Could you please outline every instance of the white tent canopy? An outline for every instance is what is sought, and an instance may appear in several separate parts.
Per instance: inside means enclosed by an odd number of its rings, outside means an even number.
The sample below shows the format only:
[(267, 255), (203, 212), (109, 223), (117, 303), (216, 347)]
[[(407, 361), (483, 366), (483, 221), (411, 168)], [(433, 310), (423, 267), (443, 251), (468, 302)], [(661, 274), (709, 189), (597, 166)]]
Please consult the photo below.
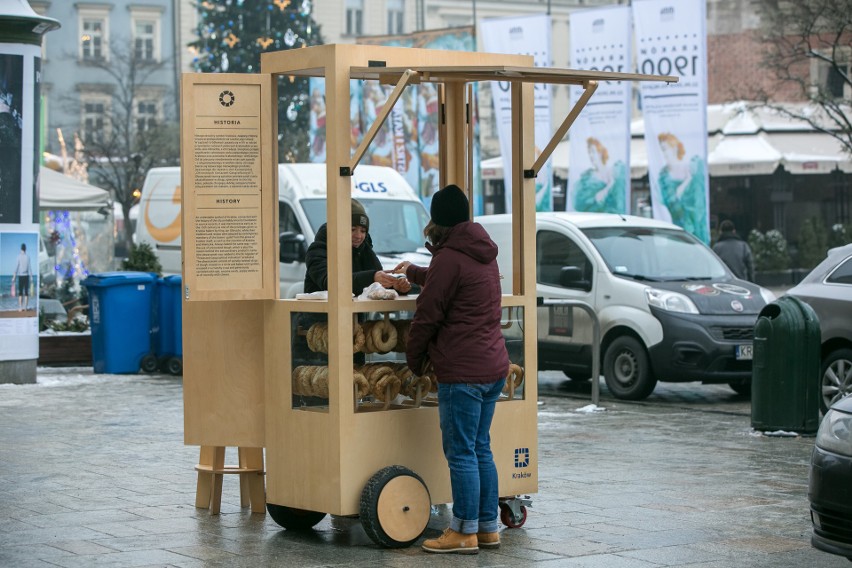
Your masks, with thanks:
[[(708, 106), (708, 161), (710, 175), (716, 177), (772, 174), (779, 165), (792, 174), (825, 174), (837, 169), (852, 174), (852, 156), (845, 152), (837, 139), (815, 129), (806, 123), (792, 119), (777, 111), (764, 107), (755, 108), (743, 102)], [(647, 172), (647, 152), (644, 139), (644, 119), (636, 119), (631, 124), (631, 151), (630, 166), (632, 179), (642, 178)], [(568, 178), (569, 158), (569, 141), (563, 141), (557, 145), (551, 158), (555, 175)], [(503, 179), (502, 156), (481, 161), (482, 179)], [(801, 113), (808, 109), (799, 106), (797, 112)]]
[(97, 210), (102, 207), (110, 205), (110, 197), (107, 191), (88, 184), (42, 166), (40, 170), (39, 193), (39, 209), (44, 210)]

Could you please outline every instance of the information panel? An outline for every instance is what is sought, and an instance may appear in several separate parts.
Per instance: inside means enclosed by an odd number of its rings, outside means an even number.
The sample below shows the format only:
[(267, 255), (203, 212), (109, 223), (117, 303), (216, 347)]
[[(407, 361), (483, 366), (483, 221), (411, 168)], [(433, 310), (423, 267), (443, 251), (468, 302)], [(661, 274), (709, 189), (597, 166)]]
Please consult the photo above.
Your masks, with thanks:
[(210, 75), (184, 74), (182, 87), (181, 148), (183, 201), (183, 279), (185, 300), (202, 300), (274, 299), (277, 295), (278, 285), (276, 226), (277, 222), (277, 195), (274, 154), (275, 121), (270, 118), (270, 101), (274, 100), (269, 76), (222, 74)]

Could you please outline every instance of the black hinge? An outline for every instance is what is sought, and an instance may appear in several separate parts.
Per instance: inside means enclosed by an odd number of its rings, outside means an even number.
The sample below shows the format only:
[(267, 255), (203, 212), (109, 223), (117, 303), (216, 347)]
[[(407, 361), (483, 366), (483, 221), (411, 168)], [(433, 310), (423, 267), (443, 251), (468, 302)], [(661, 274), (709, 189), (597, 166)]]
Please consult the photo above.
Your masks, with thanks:
[(369, 60), (368, 63), (368, 67), (386, 67), (386, 61), (373, 60)]
[(344, 177), (348, 177), (352, 175), (352, 172), (349, 166), (343, 166), (341, 167), (340, 168), (340, 176)]

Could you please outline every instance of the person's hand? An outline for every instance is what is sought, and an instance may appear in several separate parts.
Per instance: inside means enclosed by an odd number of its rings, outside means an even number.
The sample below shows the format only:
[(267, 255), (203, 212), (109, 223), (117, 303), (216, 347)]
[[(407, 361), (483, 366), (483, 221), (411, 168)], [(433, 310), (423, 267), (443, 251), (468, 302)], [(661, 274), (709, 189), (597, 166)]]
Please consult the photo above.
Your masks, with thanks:
[(407, 278), (403, 277), (404, 278), (395, 278), (394, 289), (401, 294), (407, 294), (411, 290), (412, 286), (410, 282), (409, 282)]
[(374, 282), (380, 283), (383, 287), (388, 288), (394, 288), (397, 278), (388, 273), (384, 271), (377, 271), (374, 276)]
[(405, 261), (401, 262), (394, 268), (392, 272), (396, 274), (406, 274), (406, 272), (408, 268), (412, 263), (409, 261)]

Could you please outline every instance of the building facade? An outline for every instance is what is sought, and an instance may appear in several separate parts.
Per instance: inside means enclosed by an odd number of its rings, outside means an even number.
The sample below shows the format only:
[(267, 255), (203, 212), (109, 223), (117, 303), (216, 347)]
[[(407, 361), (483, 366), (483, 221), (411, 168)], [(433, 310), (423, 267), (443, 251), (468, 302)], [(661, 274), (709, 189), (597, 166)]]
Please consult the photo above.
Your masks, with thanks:
[(60, 154), (59, 130), (69, 149), (73, 149), (73, 135), (78, 134), (84, 143), (102, 138), (110, 122), (104, 118), (115, 109), (115, 93), (126, 78), (128, 59), (135, 61), (137, 91), (131, 115), (134, 128), (146, 128), (154, 124), (178, 120), (178, 73), (175, 59), (177, 39), (174, 8), (176, 3), (169, 0), (128, 0), (75, 2), (66, 0), (30, 0), (30, 4), (37, 13), (59, 20), (63, 27), (46, 37), (43, 46), (45, 151)]

